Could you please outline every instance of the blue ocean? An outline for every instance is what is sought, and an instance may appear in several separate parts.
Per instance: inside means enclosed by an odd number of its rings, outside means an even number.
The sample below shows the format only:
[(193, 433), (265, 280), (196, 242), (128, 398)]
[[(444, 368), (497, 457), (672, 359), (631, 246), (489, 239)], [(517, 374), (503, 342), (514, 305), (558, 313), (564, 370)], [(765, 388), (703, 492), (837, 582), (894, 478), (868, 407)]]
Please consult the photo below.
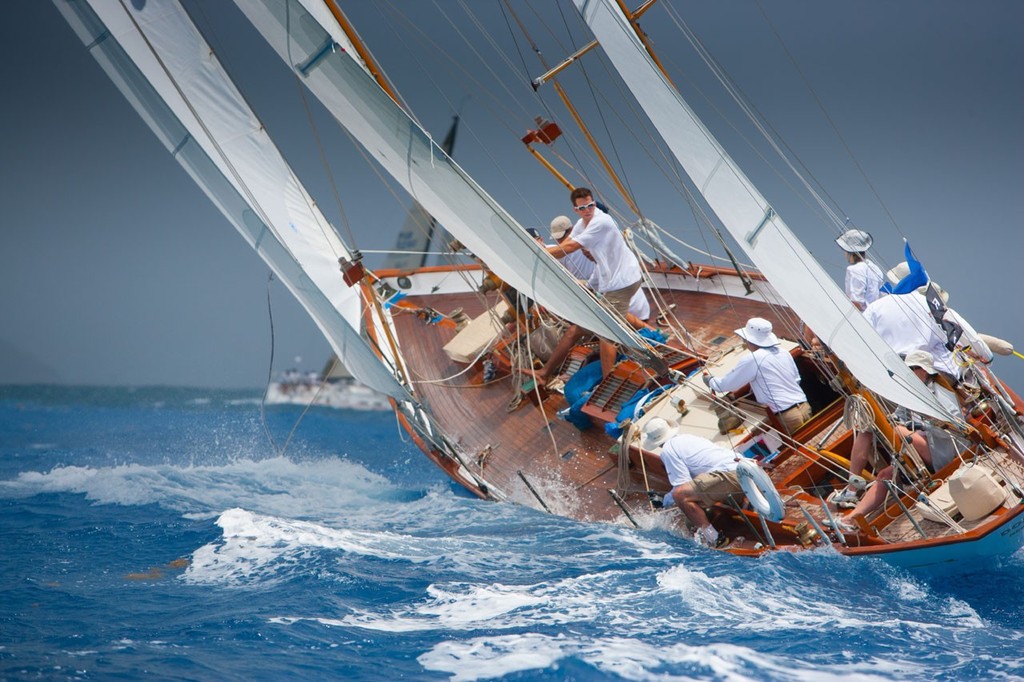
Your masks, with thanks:
[(848, 559), (827, 550), (749, 560), (713, 552), (657, 529), (641, 531), (556, 518), (525, 507), (480, 501), (451, 484), (400, 432), (392, 414), (276, 407), (261, 414), (259, 393), (187, 389), (8, 387), (0, 389), (0, 678), (7, 680), (273, 680), (296, 679), (393, 680), (959, 680), (1024, 679), (1023, 555), (964, 578), (910, 574), (873, 559)]

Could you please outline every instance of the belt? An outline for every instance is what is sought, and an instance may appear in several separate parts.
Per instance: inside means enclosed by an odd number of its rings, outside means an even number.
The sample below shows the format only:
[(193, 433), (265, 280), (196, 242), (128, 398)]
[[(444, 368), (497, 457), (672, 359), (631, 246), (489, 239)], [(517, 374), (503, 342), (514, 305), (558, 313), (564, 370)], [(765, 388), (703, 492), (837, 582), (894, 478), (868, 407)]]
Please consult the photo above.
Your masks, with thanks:
[(803, 405), (807, 404), (805, 400), (801, 402), (797, 403), (779, 412), (778, 414), (783, 414), (799, 407)]

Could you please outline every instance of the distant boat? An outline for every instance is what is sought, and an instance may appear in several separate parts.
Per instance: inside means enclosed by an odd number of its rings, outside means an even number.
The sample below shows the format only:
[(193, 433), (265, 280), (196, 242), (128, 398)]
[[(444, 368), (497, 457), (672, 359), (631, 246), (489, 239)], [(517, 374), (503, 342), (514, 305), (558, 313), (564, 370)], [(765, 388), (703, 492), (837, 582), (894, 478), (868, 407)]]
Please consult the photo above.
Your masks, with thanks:
[[(848, 556), (876, 556), (899, 566), (983, 570), (993, 558), (1009, 556), (1024, 544), (1024, 401), (981, 363), (966, 366), (970, 389), (961, 395), (963, 416), (943, 406), (879, 336), (687, 105), (652, 56), (636, 23), (614, 0), (573, 0), (575, 6), (679, 168), (758, 270), (730, 267), (693, 264), (660, 248), (644, 256), (647, 284), (671, 338), (661, 345), (641, 337), (541, 250), (532, 236), (452, 160), (401, 106), (334, 2), (314, 0), (237, 0), (238, 6), (299, 78), (373, 158), (472, 254), (472, 263), (365, 271), (357, 251), (339, 238), (289, 168), (193, 23), (174, 0), (122, 3), (57, 0), (58, 7), (163, 142), (305, 307), (356, 379), (386, 395), (415, 443), (450, 477), (481, 498), (525, 504), (576, 519), (690, 531), (682, 514), (654, 512), (647, 492), (671, 488), (661, 458), (640, 446), (639, 434), (654, 417), (746, 455), (745, 496), (708, 507), (711, 520), (731, 541), (723, 550), (741, 556), (829, 547)], [(719, 406), (697, 375), (708, 366), (720, 375), (745, 352), (733, 332), (755, 315), (771, 321), (798, 365), (814, 416), (788, 436), (775, 415), (750, 402)], [(618, 344), (624, 355), (609, 375), (571, 400), (553, 390), (540, 390), (527, 376), (571, 323)], [(855, 428), (875, 432), (882, 457), (902, 471), (881, 507), (842, 531), (830, 495), (846, 486)], [(900, 406), (964, 442), (951, 463), (932, 472), (897, 442), (889, 415)], [(571, 382), (593, 368), (594, 337), (580, 341), (560, 370)], [(558, 129), (545, 122), (523, 141), (552, 142)], [(828, 345), (820, 354), (803, 345), (804, 324)], [(576, 62), (593, 44), (567, 56), (564, 66)], [(721, 411), (731, 412), (736, 422), (722, 429)], [(655, 228), (642, 219), (636, 230)]]
[(383, 411), (392, 409), (387, 396), (360, 383), (332, 356), (325, 366), (322, 373), (313, 372), (303, 373), (294, 369), (285, 371), (278, 379), (268, 385), (265, 396), (265, 402), (270, 405), (279, 405), (286, 404), (303, 406), (310, 405), (340, 409), (371, 411)]

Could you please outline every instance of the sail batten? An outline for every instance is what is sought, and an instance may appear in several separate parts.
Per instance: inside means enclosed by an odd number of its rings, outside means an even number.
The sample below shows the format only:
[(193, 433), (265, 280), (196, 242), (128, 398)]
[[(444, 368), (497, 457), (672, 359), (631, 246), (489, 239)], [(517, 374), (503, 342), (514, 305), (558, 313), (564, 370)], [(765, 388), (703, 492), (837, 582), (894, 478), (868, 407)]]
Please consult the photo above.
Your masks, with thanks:
[(625, 16), (613, 0), (573, 0), (611, 62), (663, 140), (717, 216), (786, 303), (822, 339), (864, 385), (885, 398), (924, 414), (948, 421), (955, 421), (867, 322), (710, 133), (654, 63)]
[(75, 3), (56, 0), (56, 5), (97, 60), (155, 134), (213, 202), (300, 301), (339, 356), (360, 381), (397, 399), (409, 399), (409, 394), (360, 334), (361, 307), (358, 289), (347, 287), (338, 269), (337, 258), (351, 255), (293, 174), (177, 0), (151, 0), (130, 5), (92, 0)]
[[(560, 316), (647, 355), (648, 349), (639, 337), (599, 305), (593, 295), (577, 283), (562, 266), (544, 252), (531, 236), (452, 160), (414, 120), (345, 52), (337, 51), (302, 78), (312, 93), (388, 173), (432, 216), (508, 284)], [(292, 70), (320, 46), (327, 36), (337, 39), (341, 31), (335, 20), (319, 10), (323, 3), (318, 0), (236, 0), (236, 4)]]

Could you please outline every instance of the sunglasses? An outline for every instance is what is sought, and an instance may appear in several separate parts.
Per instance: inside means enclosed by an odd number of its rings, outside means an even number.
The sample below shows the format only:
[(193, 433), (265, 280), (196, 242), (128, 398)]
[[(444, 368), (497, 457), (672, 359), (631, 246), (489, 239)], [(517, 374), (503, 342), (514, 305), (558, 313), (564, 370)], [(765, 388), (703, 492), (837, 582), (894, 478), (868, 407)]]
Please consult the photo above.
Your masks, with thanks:
[(596, 206), (596, 201), (592, 201), (582, 205), (572, 207), (575, 211), (580, 212), (592, 208)]

